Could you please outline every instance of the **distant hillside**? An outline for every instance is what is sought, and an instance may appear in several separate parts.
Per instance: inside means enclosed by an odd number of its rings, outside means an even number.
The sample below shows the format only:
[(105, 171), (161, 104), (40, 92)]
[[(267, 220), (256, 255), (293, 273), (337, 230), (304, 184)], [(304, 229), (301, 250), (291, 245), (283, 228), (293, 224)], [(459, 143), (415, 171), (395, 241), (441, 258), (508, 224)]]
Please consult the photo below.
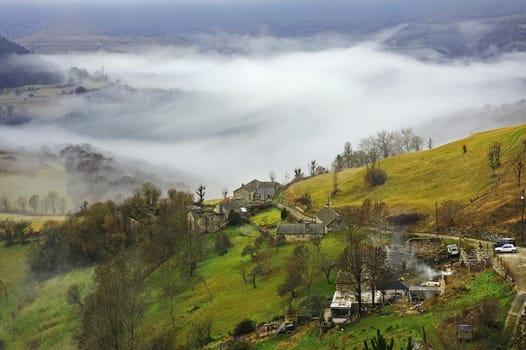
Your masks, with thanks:
[(28, 54), (31, 52), (30, 51), (23, 47), (15, 43), (10, 41), (5, 38), (0, 36), (0, 57), (6, 56), (12, 54), (17, 54), (19, 55), (24, 54)]
[(27, 85), (54, 84), (61, 82), (63, 77), (59, 70), (55, 67), (46, 62), (23, 47), (0, 36), (0, 88), (7, 88), (18, 87)]
[[(465, 207), (461, 225), (465, 227), (491, 227), (497, 230), (514, 231), (521, 214), (519, 194), (520, 190), (517, 184), (516, 167), (519, 162), (526, 164), (525, 152), (526, 124), (505, 128), (484, 132), (429, 150), (401, 155), (380, 161), (380, 166), (389, 176), (385, 185), (374, 187), (367, 187), (364, 183), (365, 168), (354, 168), (345, 170), (337, 174), (338, 193), (332, 196), (334, 177), (332, 173), (312, 177), (293, 184), (281, 195), (293, 206), (297, 199), (307, 195), (311, 197), (313, 213), (324, 205), (329, 197), (334, 207), (359, 206), (367, 199), (383, 201), (387, 205), (390, 215), (396, 215), (401, 213), (418, 212), (428, 215), (428, 224), (432, 225), (434, 218), (435, 202), (439, 205), (448, 199), (460, 202)], [(495, 177), (491, 175), (488, 158), (488, 147), (497, 142), (501, 144), (501, 165), (496, 171)], [(525, 186), (526, 172), (524, 172), (521, 186)], [(467, 153), (462, 152), (465, 144)]]

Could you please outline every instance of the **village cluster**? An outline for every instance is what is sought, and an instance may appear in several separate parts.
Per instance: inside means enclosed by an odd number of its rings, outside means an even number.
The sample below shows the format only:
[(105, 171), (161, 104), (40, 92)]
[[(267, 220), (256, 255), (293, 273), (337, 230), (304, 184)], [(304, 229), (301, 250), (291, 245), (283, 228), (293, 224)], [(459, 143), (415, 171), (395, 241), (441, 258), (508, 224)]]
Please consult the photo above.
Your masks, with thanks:
[[(424, 312), (423, 303), (427, 299), (436, 297), (445, 291), (448, 277), (452, 272), (449, 268), (425, 279), (417, 281), (413, 278), (410, 282), (402, 276), (387, 278), (377, 283), (375, 290), (362, 290), (360, 296), (337, 274), (334, 294), (324, 314), (324, 323), (339, 326), (354, 320), (359, 316), (358, 303), (365, 310), (371, 310), (383, 305), (404, 302), (412, 305), (411, 310), (418, 314)], [(236, 214), (245, 219), (261, 210), (276, 206), (286, 207), (272, 202), (280, 190), (280, 184), (272, 181), (266, 182), (255, 179), (233, 191), (233, 198), (226, 198), (214, 206), (212, 210), (205, 210), (199, 206), (194, 206), (188, 213), (189, 228), (199, 233), (217, 232), (228, 224), (230, 215)], [(317, 212), (316, 217), (309, 220), (300, 213), (301, 217), (297, 222), (282, 222), (277, 225), (276, 235), (281, 236), (285, 242), (307, 241), (316, 237), (321, 237), (333, 231), (340, 231), (346, 229), (339, 214), (327, 204)], [(488, 264), (493, 253), (492, 249), (462, 250), (456, 243), (445, 246), (437, 239), (418, 238), (409, 240), (402, 248), (403, 254), (415, 256), (428, 254), (446, 256), (449, 262), (454, 262), (470, 267)], [(267, 323), (259, 332), (259, 336), (264, 336), (284, 332), (294, 328), (294, 324), (297, 319), (295, 314), (287, 314), (284, 322), (277, 323), (273, 322)], [(409, 267), (410, 261), (403, 261), (403, 270)], [(496, 253), (502, 248), (494, 247)], [(390, 254), (401, 254), (393, 250)], [(292, 208), (295, 210), (301, 212), (301, 208)]]

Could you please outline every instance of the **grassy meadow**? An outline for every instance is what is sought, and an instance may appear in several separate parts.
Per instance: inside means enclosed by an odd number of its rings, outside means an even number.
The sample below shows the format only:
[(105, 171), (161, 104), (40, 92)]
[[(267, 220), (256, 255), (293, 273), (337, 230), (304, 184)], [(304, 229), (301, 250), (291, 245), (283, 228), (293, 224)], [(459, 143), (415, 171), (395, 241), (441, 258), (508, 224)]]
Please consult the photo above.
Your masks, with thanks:
[(6, 248), (2, 246), (0, 250), (0, 279), (6, 287), (7, 294), (0, 295), (0, 339), (6, 343), (8, 349), (76, 349), (72, 337), (78, 325), (79, 319), (79, 313), (78, 306), (67, 304), (65, 294), (68, 287), (75, 283), (83, 283), (85, 293), (90, 292), (92, 268), (78, 268), (64, 274), (58, 274), (44, 281), (35, 280), (29, 271), (27, 263), (27, 254), (31, 248), (31, 244), (22, 246), (17, 245)]
[[(501, 167), (497, 169), (496, 173), (501, 181), (513, 182), (517, 156), (523, 156), (526, 125), (519, 126), (504, 128), (478, 133), (467, 138), (428, 150), (404, 154), (388, 158), (380, 161), (380, 167), (387, 172), (388, 180), (384, 185), (371, 188), (364, 185), (365, 168), (355, 168), (343, 170), (337, 174), (338, 193), (330, 198), (334, 207), (354, 205), (359, 205), (366, 199), (384, 201), (393, 212), (419, 211), (432, 214), (436, 202), (441, 202), (452, 199), (468, 205), (471, 199), (480, 196), (494, 187), (497, 178), (491, 175), (487, 154), (489, 146), (496, 142), (501, 142)], [(291, 185), (282, 196), (291, 204), (295, 199), (307, 193), (311, 196), (314, 212), (323, 205), (333, 190), (334, 174), (330, 173), (309, 178)], [(464, 144), (467, 152), (463, 152)]]
[(15, 221), (31, 221), (31, 228), (35, 231), (40, 231), (45, 223), (49, 221), (57, 221), (61, 222), (66, 220), (68, 216), (56, 216), (44, 215), (40, 216), (22, 215), (14, 214), (0, 213), (0, 221), (8, 219)]

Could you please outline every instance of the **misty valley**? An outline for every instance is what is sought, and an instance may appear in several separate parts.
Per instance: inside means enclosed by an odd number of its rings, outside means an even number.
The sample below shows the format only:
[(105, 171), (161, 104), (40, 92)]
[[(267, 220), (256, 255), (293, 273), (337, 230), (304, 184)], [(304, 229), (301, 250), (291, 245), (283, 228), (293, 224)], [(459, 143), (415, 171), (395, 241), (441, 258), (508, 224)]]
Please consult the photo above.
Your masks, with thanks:
[(311, 350), (526, 349), (525, 193), (526, 133), (526, 4), (516, 0), (448, 0), (419, 2), (376, 0), (288, 0), (102, 1), (0, 0), (0, 350), (37, 349), (214, 349), (247, 350), (294, 349)]

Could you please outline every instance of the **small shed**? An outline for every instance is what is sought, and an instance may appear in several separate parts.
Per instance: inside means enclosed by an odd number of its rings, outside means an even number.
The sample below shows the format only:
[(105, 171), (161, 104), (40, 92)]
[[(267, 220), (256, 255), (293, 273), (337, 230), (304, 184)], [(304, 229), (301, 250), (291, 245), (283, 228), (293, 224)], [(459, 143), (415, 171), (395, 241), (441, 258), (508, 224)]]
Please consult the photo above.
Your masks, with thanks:
[(467, 340), (471, 341), (473, 338), (473, 325), (469, 325), (463, 324), (465, 325), (458, 325), (457, 332), (457, 336), (459, 340)]
[(399, 301), (409, 301), (409, 284), (405, 282), (398, 280), (383, 280), (376, 283), (376, 288), (382, 292), (383, 296), (383, 301), (386, 302), (395, 303)]

